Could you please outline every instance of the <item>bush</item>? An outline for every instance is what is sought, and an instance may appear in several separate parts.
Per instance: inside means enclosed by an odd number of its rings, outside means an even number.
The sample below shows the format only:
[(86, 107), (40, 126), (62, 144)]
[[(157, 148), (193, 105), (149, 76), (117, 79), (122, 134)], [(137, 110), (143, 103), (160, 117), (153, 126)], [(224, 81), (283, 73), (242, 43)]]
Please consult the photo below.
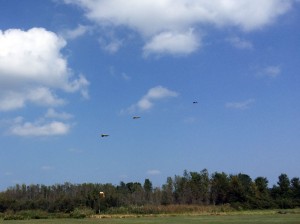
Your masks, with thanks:
[(130, 212), (128, 207), (123, 207), (123, 206), (121, 207), (113, 207), (108, 209), (105, 213), (108, 214), (129, 214)]
[(24, 219), (47, 219), (49, 215), (47, 212), (40, 210), (24, 210), (26, 211), (22, 211), (15, 213), (18, 215), (24, 217)]
[(24, 220), (26, 219), (22, 216), (14, 214), (8, 214), (10, 215), (5, 215), (3, 219), (6, 220)]
[(70, 217), (72, 218), (83, 219), (81, 218), (91, 217), (94, 213), (94, 211), (90, 208), (83, 207), (81, 208), (75, 208), (75, 210), (74, 211), (70, 213)]

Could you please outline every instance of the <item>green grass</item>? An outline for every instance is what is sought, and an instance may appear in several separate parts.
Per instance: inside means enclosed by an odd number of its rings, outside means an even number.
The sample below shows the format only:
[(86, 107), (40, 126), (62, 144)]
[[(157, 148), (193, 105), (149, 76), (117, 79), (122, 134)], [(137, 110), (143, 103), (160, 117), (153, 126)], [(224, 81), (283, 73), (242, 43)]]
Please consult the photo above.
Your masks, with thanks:
[(34, 220), (12, 220), (8, 221), (0, 220), (0, 223), (19, 224), (74, 224), (78, 223), (87, 224), (277, 224), (300, 224), (300, 214), (295, 214), (290, 213), (286, 214), (255, 214), (247, 215), (243, 214), (235, 215), (217, 215), (181, 216), (149, 216), (133, 217), (121, 218), (123, 217), (115, 218), (107, 218), (81, 219), (56, 219)]

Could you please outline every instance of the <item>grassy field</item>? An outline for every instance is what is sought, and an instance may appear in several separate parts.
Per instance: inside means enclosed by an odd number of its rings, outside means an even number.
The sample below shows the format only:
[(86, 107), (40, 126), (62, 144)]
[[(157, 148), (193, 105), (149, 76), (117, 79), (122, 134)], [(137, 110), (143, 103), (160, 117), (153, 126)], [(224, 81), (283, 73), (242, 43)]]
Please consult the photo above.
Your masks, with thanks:
[(300, 224), (300, 214), (238, 214), (239, 215), (234, 214), (232, 215), (219, 215), (181, 216), (165, 216), (131, 217), (125, 217), (103, 218), (77, 219), (56, 219), (34, 220), (10, 220), (8, 221), (0, 220), (0, 223), (19, 224), (74, 224), (78, 223), (89, 224), (275, 224)]

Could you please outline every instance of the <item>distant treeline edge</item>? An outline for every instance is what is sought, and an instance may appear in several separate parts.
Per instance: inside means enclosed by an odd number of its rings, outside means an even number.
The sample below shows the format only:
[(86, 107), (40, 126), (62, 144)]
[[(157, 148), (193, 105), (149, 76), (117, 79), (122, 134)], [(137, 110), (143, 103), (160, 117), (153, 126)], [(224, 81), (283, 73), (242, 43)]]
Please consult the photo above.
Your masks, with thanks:
[[(89, 209), (95, 213), (107, 213), (114, 210), (118, 211), (122, 208), (149, 206), (182, 205), (200, 205), (204, 206), (225, 205), (229, 206), (234, 209), (267, 209), (278, 208), (282, 209), (300, 207), (300, 182), (298, 176), (290, 179), (287, 174), (280, 174), (276, 185), (268, 188), (268, 181), (266, 177), (258, 177), (253, 180), (246, 174), (229, 175), (223, 172), (217, 172), (210, 174), (204, 169), (199, 172), (189, 172), (185, 170), (182, 175), (176, 175), (173, 177), (168, 177), (165, 184), (160, 187), (153, 187), (152, 183), (149, 179), (145, 179), (144, 183), (134, 182), (122, 182), (118, 185), (109, 184), (91, 183), (74, 184), (67, 182), (63, 184), (57, 184), (50, 186), (35, 184), (28, 185), (22, 184), (18, 184), (5, 190), (0, 193), (0, 213), (11, 211), (15, 212), (29, 210), (38, 210), (50, 213), (71, 213), (80, 208)], [(105, 198), (99, 198), (99, 191), (105, 192)]]

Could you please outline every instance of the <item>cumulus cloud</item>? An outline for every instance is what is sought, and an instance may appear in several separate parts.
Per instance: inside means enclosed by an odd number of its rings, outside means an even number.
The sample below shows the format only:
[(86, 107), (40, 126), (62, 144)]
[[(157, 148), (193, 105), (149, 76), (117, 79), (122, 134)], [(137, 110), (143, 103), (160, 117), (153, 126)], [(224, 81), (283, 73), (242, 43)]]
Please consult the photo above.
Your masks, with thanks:
[(6, 176), (12, 176), (13, 174), (13, 172), (8, 171), (3, 174)]
[(41, 170), (46, 171), (50, 171), (56, 169), (52, 166), (45, 165), (41, 167)]
[(62, 31), (61, 36), (62, 36), (66, 39), (75, 39), (82, 36), (88, 32), (90, 32), (92, 29), (92, 27), (88, 26), (86, 26), (79, 24), (76, 28), (71, 30), (71, 29), (66, 30)]
[(67, 120), (73, 118), (73, 115), (70, 114), (65, 112), (58, 112), (56, 111), (52, 108), (48, 109), (48, 110), (45, 115), (46, 118), (52, 118), (56, 119)]
[(226, 106), (228, 108), (242, 110), (249, 109), (250, 107), (255, 101), (254, 99), (249, 99), (244, 101), (238, 102), (230, 102), (226, 103), (225, 107)]
[(25, 136), (23, 137), (30, 136), (49, 136), (60, 135), (64, 135), (68, 133), (70, 129), (70, 125), (66, 124), (62, 122), (54, 121), (47, 123), (34, 122), (36, 123), (26, 122), (18, 122), (11, 127), (10, 130), (10, 134), (20, 136)]
[(178, 93), (174, 91), (172, 91), (164, 87), (160, 86), (156, 86), (148, 90), (147, 94), (142, 97), (136, 104), (134, 104), (127, 109), (126, 111), (130, 113), (133, 113), (137, 111), (145, 111), (149, 110), (153, 107), (155, 102), (166, 98), (173, 97), (177, 97), (178, 95)]
[(264, 75), (271, 78), (275, 78), (279, 76), (281, 72), (281, 70), (279, 66), (269, 66), (265, 68), (263, 72)]
[(39, 105), (51, 106), (55, 106), (63, 104), (64, 100), (59, 98), (54, 91), (57, 89), (70, 93), (80, 91), (84, 97), (88, 97), (87, 88), (89, 83), (82, 74), (79, 78), (74, 77), (71, 70), (67, 65), (67, 61), (60, 52), (66, 46), (66, 41), (55, 34), (42, 28), (33, 28), (26, 31), (18, 29), (11, 29), (4, 31), (0, 31), (0, 106), (1, 111), (18, 109), (25, 106), (29, 102)]
[(227, 41), (233, 45), (235, 47), (239, 49), (244, 49), (249, 50), (253, 49), (253, 44), (249, 41), (242, 39), (238, 37), (230, 37), (232, 38), (228, 38)]
[(32, 122), (26, 121), (23, 116), (19, 116), (13, 119), (9, 119), (0, 121), (7, 130), (6, 133), (9, 135), (13, 135), (25, 137), (34, 137), (55, 136), (59, 136), (68, 134), (70, 132), (72, 125), (66, 121), (72, 119), (74, 115), (64, 112), (58, 112), (52, 108), (49, 108), (44, 115), (36, 119)]
[(110, 54), (114, 54), (115, 53), (121, 48), (123, 44), (123, 40), (114, 38), (109, 40), (110, 41), (108, 41), (103, 38), (99, 38), (99, 42), (102, 49), (110, 53)]
[[(200, 44), (201, 38), (193, 36), (187, 36), (186, 31), (190, 29), (204, 29), (208, 24), (218, 28), (227, 26), (236, 27), (247, 32), (263, 27), (274, 22), (278, 16), (285, 14), (292, 6), (293, 0), (245, 0), (241, 1), (223, 0), (145, 0), (129, 0), (125, 1), (121, 0), (64, 0), (68, 4), (76, 4), (84, 9), (86, 17), (92, 21), (105, 28), (124, 27), (131, 29), (141, 34), (146, 42), (144, 48), (148, 54), (153, 50), (154, 54), (160, 52), (172, 54), (177, 54), (179, 50), (171, 51), (169, 46), (165, 44), (158, 45), (157, 40), (168, 40), (172, 41), (180, 39), (181, 45), (185, 45), (189, 50), (183, 52), (186, 54), (195, 51)], [(198, 40), (198, 44), (193, 43)]]
[(22, 89), (22, 88), (14, 90), (0, 90), (0, 111), (6, 111), (20, 108), (24, 107), (25, 103), (27, 102), (31, 102), (40, 105), (46, 106), (50, 105), (52, 106), (56, 106), (64, 104), (64, 100), (59, 98), (55, 95), (47, 88), (41, 87), (39, 87), (35, 88), (33, 87), (29, 89)]
[(195, 117), (191, 117), (193, 116), (184, 118), (183, 122), (186, 124), (193, 124), (197, 123), (197, 118)]
[(155, 169), (153, 170), (148, 170), (147, 173), (149, 175), (160, 175), (161, 173), (161, 171)]
[(191, 30), (190, 31), (186, 33), (182, 33), (164, 32), (157, 35), (152, 38), (143, 48), (144, 54), (146, 56), (152, 53), (159, 54), (159, 55), (163, 54), (184, 55), (189, 54), (197, 50), (200, 44), (197, 37), (193, 33)]

